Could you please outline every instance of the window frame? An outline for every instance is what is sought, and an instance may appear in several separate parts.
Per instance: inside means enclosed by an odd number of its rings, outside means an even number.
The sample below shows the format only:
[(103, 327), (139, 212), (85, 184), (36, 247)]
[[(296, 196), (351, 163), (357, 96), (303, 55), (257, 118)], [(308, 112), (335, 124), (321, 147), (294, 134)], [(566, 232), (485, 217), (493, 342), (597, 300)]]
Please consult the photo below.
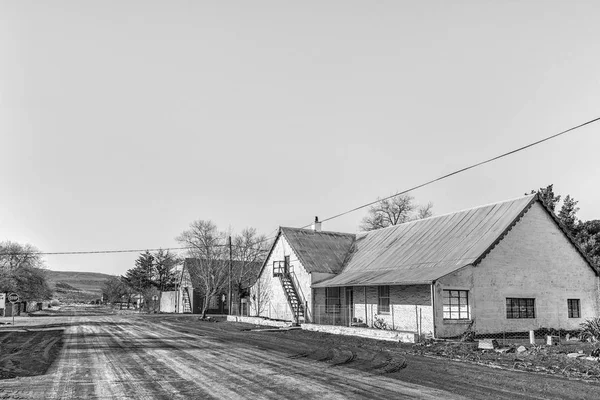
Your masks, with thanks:
[(506, 297), (506, 319), (536, 319), (536, 305), (535, 298)]
[[(339, 313), (341, 309), (341, 287), (325, 287), (325, 312), (328, 313), (335, 313), (335, 312)], [(330, 292), (335, 290), (337, 290), (337, 296), (332, 296)]]
[[(567, 299), (568, 317), (569, 318), (581, 318), (581, 304), (580, 299)], [(573, 305), (577, 305), (575, 309), (571, 306)], [(576, 311), (576, 316), (574, 312), (574, 311)]]
[[(471, 317), (469, 299), (469, 290), (461, 289), (443, 289), (442, 294), (442, 308), (443, 320), (448, 321), (470, 321)], [(453, 304), (452, 299), (457, 299), (456, 304)], [(460, 309), (464, 307), (466, 307), (465, 312)], [(457, 318), (452, 316), (457, 313)], [(451, 295), (456, 292), (455, 296)], [(462, 315), (466, 313), (466, 317)]]
[[(381, 285), (383, 286), (378, 286), (378, 306), (377, 313), (380, 314), (389, 314), (390, 312), (390, 286), (388, 285)], [(387, 295), (385, 295), (385, 293), (382, 294), (383, 291), (387, 291)], [(383, 301), (381, 300), (385, 300), (385, 302)], [(388, 304), (383, 304), (386, 303)]]

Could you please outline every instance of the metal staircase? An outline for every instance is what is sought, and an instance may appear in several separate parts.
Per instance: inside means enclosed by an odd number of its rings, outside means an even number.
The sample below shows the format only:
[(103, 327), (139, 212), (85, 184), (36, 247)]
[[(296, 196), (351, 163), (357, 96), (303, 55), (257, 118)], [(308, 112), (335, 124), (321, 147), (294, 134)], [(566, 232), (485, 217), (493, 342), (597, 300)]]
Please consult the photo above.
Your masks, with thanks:
[(279, 277), (281, 283), (289, 305), (293, 315), (293, 320), (298, 323), (305, 319), (305, 310), (292, 279), (289, 269), (289, 260), (274, 263), (273, 275)]
[(192, 313), (192, 311), (189, 293), (187, 288), (184, 288), (182, 292), (183, 313)]

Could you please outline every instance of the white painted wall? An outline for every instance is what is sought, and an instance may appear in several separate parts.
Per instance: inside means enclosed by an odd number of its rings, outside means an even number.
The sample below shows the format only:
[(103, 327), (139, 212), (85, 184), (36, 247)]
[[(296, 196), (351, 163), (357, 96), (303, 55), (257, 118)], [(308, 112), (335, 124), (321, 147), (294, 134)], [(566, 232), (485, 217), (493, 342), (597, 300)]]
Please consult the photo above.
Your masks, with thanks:
[[(506, 331), (526, 331), (542, 327), (561, 329), (577, 329), (585, 319), (598, 316), (600, 311), (599, 286), (598, 278), (548, 214), (539, 203), (535, 203), (531, 208), (498, 245), (475, 267), (470, 266), (441, 279), (436, 284), (436, 333), (438, 337), (453, 336), (463, 332), (467, 325), (443, 320), (442, 309), (442, 289), (460, 289), (469, 290), (470, 297), (469, 301), (475, 330), (480, 333), (494, 333)], [(506, 297), (527, 298), (535, 298), (536, 319), (506, 319)], [(567, 299), (580, 299), (582, 318), (568, 318)]]
[(159, 311), (165, 313), (176, 313), (176, 306), (177, 298), (179, 291), (166, 291), (161, 293), (160, 298), (160, 306)]
[(283, 261), (286, 255), (290, 255), (290, 271), (300, 299), (308, 305), (307, 310), (309, 320), (311, 317), (312, 303), (311, 280), (311, 274), (306, 271), (295, 253), (283, 235), (280, 235), (267, 261), (265, 266), (255, 284), (251, 289), (250, 304), (250, 310), (251, 316), (260, 316), (272, 319), (285, 320), (290, 321), (294, 320), (292, 313), (287, 301), (286, 295), (281, 284), (279, 277), (273, 277), (273, 261)]
[(344, 287), (341, 288), (341, 315), (325, 311), (326, 288), (314, 289), (315, 311), (315, 323), (322, 324), (347, 324), (349, 320), (345, 314), (351, 315), (358, 323), (365, 323), (369, 326), (373, 326), (373, 321), (377, 318), (383, 319), (389, 328), (394, 330), (418, 333), (425, 335), (433, 333), (433, 315), (431, 303), (431, 292), (430, 285), (406, 285), (402, 286), (390, 286), (390, 311), (384, 314), (378, 310), (378, 291), (377, 286), (359, 286), (353, 288), (353, 315), (346, 305), (346, 291)]

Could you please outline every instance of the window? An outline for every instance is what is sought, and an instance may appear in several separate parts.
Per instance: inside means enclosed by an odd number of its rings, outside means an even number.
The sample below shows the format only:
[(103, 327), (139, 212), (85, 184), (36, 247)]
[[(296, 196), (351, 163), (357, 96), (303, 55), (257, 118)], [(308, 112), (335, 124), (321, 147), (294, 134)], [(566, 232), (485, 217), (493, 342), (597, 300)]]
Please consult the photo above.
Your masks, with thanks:
[(580, 300), (578, 299), (569, 299), (567, 300), (568, 304), (568, 317), (571, 318), (579, 318), (581, 317), (580, 308)]
[(506, 298), (506, 310), (508, 319), (514, 319), (535, 318), (535, 298)]
[(378, 289), (378, 313), (389, 313), (390, 311), (390, 303), (389, 290), (389, 286), (379, 286)]
[(451, 320), (469, 320), (470, 318), (468, 299), (468, 291), (464, 290), (443, 290), (443, 318)]
[(339, 312), (341, 304), (340, 297), (340, 287), (327, 287), (326, 290), (326, 312)]

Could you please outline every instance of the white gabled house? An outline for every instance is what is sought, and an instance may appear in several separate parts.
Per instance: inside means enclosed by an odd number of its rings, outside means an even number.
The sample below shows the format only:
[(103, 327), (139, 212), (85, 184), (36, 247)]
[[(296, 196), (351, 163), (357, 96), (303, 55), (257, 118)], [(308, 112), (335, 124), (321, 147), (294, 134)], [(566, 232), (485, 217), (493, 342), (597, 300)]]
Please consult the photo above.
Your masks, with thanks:
[(553, 214), (535, 194), (520, 198), (358, 234), (351, 234), (321, 231), (318, 222), (310, 229), (281, 228), (257, 281), (252, 288), (252, 311), (254, 315), (275, 319), (326, 324), (373, 326), (373, 322), (384, 323), (396, 330), (437, 337), (451, 337), (461, 335), (470, 324), (477, 333), (518, 332), (541, 328), (576, 329), (583, 320), (600, 315), (600, 282), (599, 273)]

